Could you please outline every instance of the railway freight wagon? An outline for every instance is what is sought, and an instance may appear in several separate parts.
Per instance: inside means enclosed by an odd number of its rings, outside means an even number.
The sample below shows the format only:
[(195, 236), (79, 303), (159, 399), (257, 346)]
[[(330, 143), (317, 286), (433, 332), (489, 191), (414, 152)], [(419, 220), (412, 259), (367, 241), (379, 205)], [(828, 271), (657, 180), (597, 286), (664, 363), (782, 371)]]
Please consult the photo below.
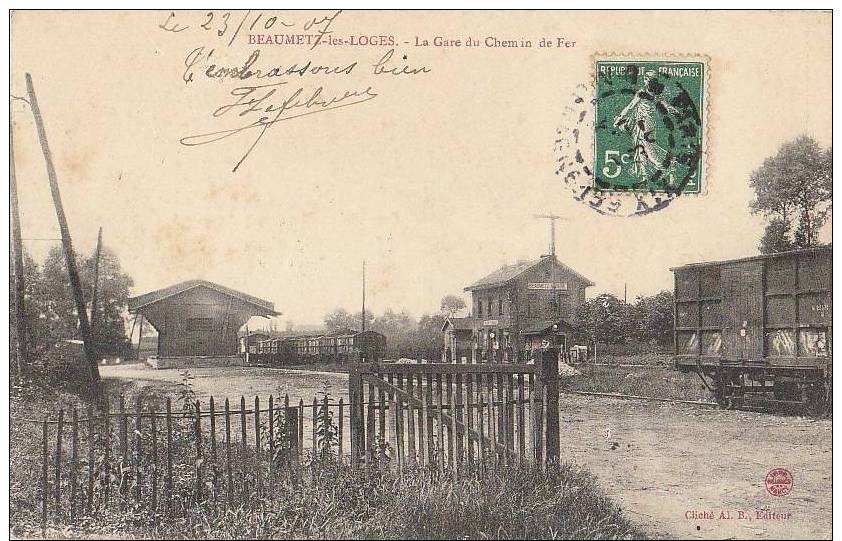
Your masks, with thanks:
[(678, 370), (697, 373), (722, 406), (732, 408), (784, 404), (797, 406), (811, 415), (822, 415), (830, 407), (832, 395), (832, 248), (828, 246), (726, 261), (691, 264), (674, 268), (675, 290), (674, 324), (675, 365)]
[(250, 355), (250, 363), (277, 366), (296, 364), (303, 362), (365, 362), (382, 360), (384, 356), (386, 340), (384, 335), (373, 331), (358, 332), (354, 331), (328, 333), (327, 334), (277, 338), (262, 341), (258, 343), (256, 353)]

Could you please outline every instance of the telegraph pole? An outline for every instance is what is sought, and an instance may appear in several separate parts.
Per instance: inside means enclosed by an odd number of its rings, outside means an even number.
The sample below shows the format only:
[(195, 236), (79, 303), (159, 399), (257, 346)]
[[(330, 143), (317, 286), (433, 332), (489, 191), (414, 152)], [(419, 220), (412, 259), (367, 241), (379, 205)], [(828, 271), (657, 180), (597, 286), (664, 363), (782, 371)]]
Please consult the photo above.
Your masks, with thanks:
[(365, 332), (366, 328), (365, 303), (365, 260), (363, 260), (362, 269), (362, 311), (361, 315), (362, 323), (362, 332)]
[(26, 73), (26, 82), (29, 101), (36, 125), (39, 139), (44, 157), (53, 200), (60, 228), (63, 247), (71, 285), (78, 315), (80, 328), (92, 386), (94, 391), (98, 392), (100, 377), (95, 352), (91, 338), (91, 332), (80, 279), (68, 226), (62, 203), (57, 177), (50, 150), (42, 117), (35, 93), (31, 75)]
[(16, 326), (17, 340), (16, 347), (17, 351), (16, 368), (18, 374), (22, 374), (23, 370), (28, 364), (28, 342), (26, 330), (27, 325), (25, 311), (25, 283), (19, 207), (14, 160), (14, 154), (12, 141), (13, 137), (13, 129), (10, 115), (10, 129), (9, 134), (10, 154), (9, 158), (10, 176), (10, 209), (12, 216), (12, 240), (14, 255), (15, 293)]
[(97, 323), (98, 288), (101, 249), (102, 239), (102, 227), (99, 227), (98, 236), (95, 254), (95, 260), (94, 275), (92, 293), (92, 301), (90, 321), (91, 333), (93, 337), (95, 334)]
[(560, 219), (565, 220), (564, 218), (558, 215), (552, 214), (534, 214), (534, 218), (547, 219), (550, 221), (551, 229), (550, 254), (554, 259), (556, 256), (556, 233), (555, 222)]

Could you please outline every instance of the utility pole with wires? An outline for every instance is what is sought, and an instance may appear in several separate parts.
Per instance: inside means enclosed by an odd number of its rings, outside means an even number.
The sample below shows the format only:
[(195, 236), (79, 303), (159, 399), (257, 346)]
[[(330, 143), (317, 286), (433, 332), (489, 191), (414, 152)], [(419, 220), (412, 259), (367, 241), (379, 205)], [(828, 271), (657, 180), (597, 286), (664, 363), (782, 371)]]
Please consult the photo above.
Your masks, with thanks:
[(20, 217), (12, 139), (13, 139), (13, 128), (10, 115), (9, 143), (10, 147), (9, 163), (10, 177), (10, 211), (12, 215), (12, 247), (14, 255), (15, 293), (16, 327), (16, 350), (17, 356), (15, 368), (20, 376), (28, 365), (28, 347), (27, 324), (25, 310), (25, 292), (23, 250), (22, 245)]
[(98, 287), (99, 285), (99, 274), (101, 253), (102, 237), (102, 227), (99, 227), (97, 242), (95, 253), (94, 272), (93, 284), (92, 288), (90, 325), (92, 337), (95, 337), (97, 326)]
[(547, 219), (550, 221), (551, 229), (550, 249), (549, 253), (554, 259), (556, 255), (556, 231), (555, 224), (556, 220), (561, 220), (566, 221), (566, 219), (558, 215), (552, 214), (534, 214), (533, 217), (541, 219)]
[(366, 285), (365, 282), (365, 260), (363, 260), (362, 265), (362, 309), (361, 316), (362, 324), (361, 322), (362, 328), (362, 332), (366, 332), (366, 325), (365, 302)]
[(101, 396), (100, 377), (95, 348), (92, 340), (90, 326), (81, 283), (76, 263), (76, 259), (61, 198), (56, 171), (52, 159), (52, 155), (48, 144), (44, 123), (35, 93), (31, 75), (27, 72), (26, 77), (28, 101), (34, 117), (38, 136), (44, 158), (53, 201), (58, 219), (64, 253), (79, 322), (89, 374), (93, 392)]

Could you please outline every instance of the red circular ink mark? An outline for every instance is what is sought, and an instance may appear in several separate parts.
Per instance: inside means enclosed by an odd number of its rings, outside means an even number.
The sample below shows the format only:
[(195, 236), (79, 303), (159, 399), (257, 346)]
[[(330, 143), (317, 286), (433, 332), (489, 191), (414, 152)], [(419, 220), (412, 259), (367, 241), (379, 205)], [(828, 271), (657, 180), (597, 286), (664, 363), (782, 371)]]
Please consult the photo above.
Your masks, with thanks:
[(765, 480), (766, 489), (768, 493), (773, 496), (786, 496), (791, 492), (793, 484), (793, 477), (790, 471), (784, 468), (774, 468), (767, 473)]

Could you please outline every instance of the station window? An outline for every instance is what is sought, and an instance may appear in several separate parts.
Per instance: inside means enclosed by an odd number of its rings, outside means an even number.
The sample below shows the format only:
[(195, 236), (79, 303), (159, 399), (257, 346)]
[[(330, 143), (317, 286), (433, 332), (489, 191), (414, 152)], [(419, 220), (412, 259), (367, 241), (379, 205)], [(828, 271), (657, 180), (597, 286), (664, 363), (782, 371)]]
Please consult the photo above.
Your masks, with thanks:
[(795, 356), (795, 334), (793, 329), (775, 329), (766, 332), (766, 351), (769, 356)]
[(503, 314), (504, 316), (504, 305), (503, 300), (504, 299), (500, 298), (498, 300), (498, 315), (502, 316)]
[(827, 336), (827, 329), (823, 327), (821, 328), (807, 328), (799, 329), (799, 336), (798, 351), (800, 356), (811, 357), (828, 357)]
[(537, 304), (537, 294), (533, 293), (529, 293), (527, 296), (527, 317), (533, 317), (538, 315)]
[(563, 294), (558, 294), (554, 302), (555, 304), (554, 308), (556, 312), (559, 317), (568, 317), (570, 314), (570, 304), (567, 295)]
[(206, 331), (213, 330), (213, 318), (188, 318), (186, 323), (187, 327), (187, 331)]
[(477, 305), (477, 316), (481, 317), (483, 314), (483, 304), (481, 300), (478, 300)]
[(492, 300), (490, 299), (488, 299), (487, 304), (487, 308), (488, 308), (487, 312), (489, 316), (492, 316), (493, 314), (493, 307)]

